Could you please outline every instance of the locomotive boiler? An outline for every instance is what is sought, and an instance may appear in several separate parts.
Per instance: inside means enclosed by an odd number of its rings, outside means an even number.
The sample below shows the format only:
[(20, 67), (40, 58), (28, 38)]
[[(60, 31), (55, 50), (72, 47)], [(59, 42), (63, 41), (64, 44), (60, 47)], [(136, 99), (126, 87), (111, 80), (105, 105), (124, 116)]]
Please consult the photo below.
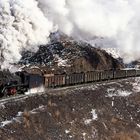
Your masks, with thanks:
[(0, 95), (1, 97), (4, 96), (19, 94), (23, 94), (29, 90), (29, 89), (41, 86), (44, 82), (44, 80), (43, 76), (41, 76), (37, 74), (32, 74), (25, 72), (27, 71), (22, 71), (14, 73), (9, 72), (11, 71), (5, 70), (4, 71), (0, 71)]

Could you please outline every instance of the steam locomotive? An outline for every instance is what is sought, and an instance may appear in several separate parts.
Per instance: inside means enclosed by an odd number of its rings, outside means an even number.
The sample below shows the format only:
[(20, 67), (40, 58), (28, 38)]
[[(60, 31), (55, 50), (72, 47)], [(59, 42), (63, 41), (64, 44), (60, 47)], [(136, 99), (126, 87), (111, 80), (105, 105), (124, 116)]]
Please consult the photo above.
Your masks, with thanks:
[(98, 81), (102, 81), (115, 79), (119, 79), (123, 78), (140, 76), (140, 70), (134, 70), (136, 69), (128, 70), (115, 70), (97, 71), (83, 72), (79, 73), (65, 74), (47, 74), (38, 68), (32, 68), (34, 69), (30, 69), (30, 71), (22, 71), (12, 74), (8, 71), (0, 71), (0, 94), (1, 98), (3, 96), (19, 94), (23, 94), (26, 92), (30, 89), (42, 86), (42, 85), (47, 88), (52, 88), (66, 86), (81, 84), (94, 82)]
[(34, 74), (28, 73), (25, 71), (18, 72), (14, 73), (10, 73), (7, 69), (6, 71), (0, 71), (0, 95), (1, 97), (4, 96), (19, 94), (23, 94), (29, 90), (29, 89), (41, 86), (42, 85), (44, 80), (43, 76), (41, 76), (38, 74)]

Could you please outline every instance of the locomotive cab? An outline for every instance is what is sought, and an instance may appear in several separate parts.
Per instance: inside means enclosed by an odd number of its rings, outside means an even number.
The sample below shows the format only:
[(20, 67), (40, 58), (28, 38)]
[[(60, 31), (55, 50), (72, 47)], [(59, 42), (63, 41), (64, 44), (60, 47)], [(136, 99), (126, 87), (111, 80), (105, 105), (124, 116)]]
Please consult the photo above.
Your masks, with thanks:
[(10, 71), (6, 70), (2, 71), (0, 71), (0, 94), (1, 98), (2, 96), (13, 95), (14, 95), (18, 93), (25, 93), (23, 92), (27, 90), (27, 86), (23, 84), (22, 83), (21, 78), (18, 74), (17, 76), (17, 73), (10, 73)]
[(44, 83), (44, 77), (42, 75), (33, 73), (29, 73), (25, 71), (23, 72), (17, 72), (17, 75), (19, 75), (21, 79), (21, 83), (25, 85), (26, 85), (27, 89), (30, 89), (39, 87), (43, 85)]

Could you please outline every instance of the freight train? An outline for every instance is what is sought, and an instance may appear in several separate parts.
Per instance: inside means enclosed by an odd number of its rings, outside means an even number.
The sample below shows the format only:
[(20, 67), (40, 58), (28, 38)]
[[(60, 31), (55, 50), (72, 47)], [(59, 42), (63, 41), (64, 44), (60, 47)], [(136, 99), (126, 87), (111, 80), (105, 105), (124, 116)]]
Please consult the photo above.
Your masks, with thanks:
[(130, 77), (135, 77), (140, 76), (140, 70), (130, 69), (132, 70), (114, 70), (94, 71), (86, 72), (67, 74), (47, 74), (39, 69), (35, 68), (34, 68), (27, 71), (23, 71), (17, 72), (14, 74), (9, 73), (11, 72), (4, 71), (0, 71), (0, 96), (14, 95), (18, 93), (21, 94), (23, 94), (30, 89), (38, 87), (43, 86), (47, 89), (47, 88), (51, 88), (67, 86), (76, 85), (81, 84), (94, 82), (101, 81), (117, 79), (125, 78)]
[(132, 77), (136, 77), (140, 76), (140, 70), (130, 69), (132, 70), (113, 70), (99, 71), (95, 71), (85, 72), (69, 74), (48, 74), (44, 75), (44, 79), (45, 79), (44, 83), (45, 87), (50, 88), (60, 87), (65, 86), (75, 85), (79, 84), (90, 83), (94, 82), (110, 80), (117, 79)]

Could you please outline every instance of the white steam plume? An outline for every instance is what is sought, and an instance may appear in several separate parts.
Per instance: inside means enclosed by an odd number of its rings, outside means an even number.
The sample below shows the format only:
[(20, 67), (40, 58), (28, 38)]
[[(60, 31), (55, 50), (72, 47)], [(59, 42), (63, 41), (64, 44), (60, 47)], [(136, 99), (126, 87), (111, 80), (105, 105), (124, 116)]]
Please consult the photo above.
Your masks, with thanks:
[(49, 34), (55, 27), (62, 32), (69, 35), (82, 39), (91, 39), (96, 36), (102, 37), (105, 39), (110, 40), (115, 42), (112, 42), (120, 48), (125, 61), (128, 62), (133, 60), (140, 59), (140, 46), (140, 31), (139, 33), (140, 25), (140, 16), (139, 12), (140, 0), (0, 0), (0, 63), (1, 67), (8, 67), (10, 63), (14, 63), (18, 61), (21, 57), (21, 53), (24, 49), (29, 50), (36, 49), (35, 45), (36, 46), (47, 43)]
[(92, 38), (94, 36), (98, 36), (106, 38), (111, 40), (115, 40), (114, 44), (115, 44), (120, 48), (125, 61), (128, 62), (140, 58), (140, 46), (139, 48), (140, 42), (140, 38), (139, 40), (140, 34), (139, 30), (140, 28), (140, 16), (139, 12), (140, 0), (37, 0), (39, 1), (39, 5), (43, 11), (47, 16), (50, 19), (55, 23), (61, 31), (69, 35), (77, 36), (81, 38), (88, 39)]
[(46, 18), (42, 12), (38, 7), (38, 5), (37, 1), (33, 0), (0, 0), (0, 62), (1, 68), (9, 68), (9, 64), (12, 63), (18, 62), (21, 57), (21, 52), (24, 50), (32, 50), (37, 48), (35, 46), (42, 44), (44, 44), (48, 41), (48, 37), (53, 27), (53, 24)]

